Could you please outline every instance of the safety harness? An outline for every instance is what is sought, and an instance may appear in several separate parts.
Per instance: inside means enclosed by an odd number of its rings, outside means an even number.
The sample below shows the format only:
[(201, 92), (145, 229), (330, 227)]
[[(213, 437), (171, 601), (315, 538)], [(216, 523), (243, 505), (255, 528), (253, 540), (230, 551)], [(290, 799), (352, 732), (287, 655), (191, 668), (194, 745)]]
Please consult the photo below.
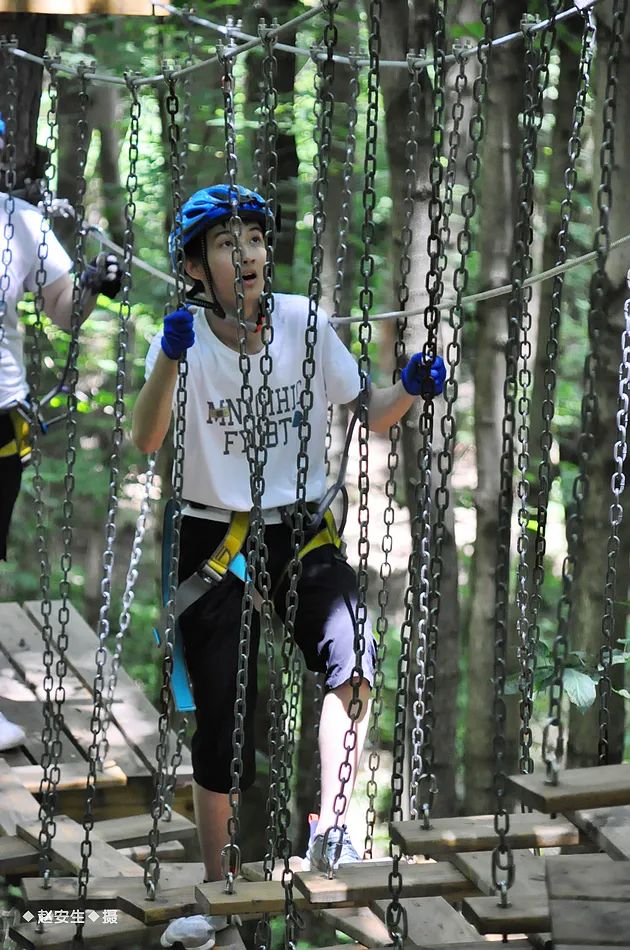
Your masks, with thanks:
[[(182, 636), (179, 623), (181, 615), (211, 589), (220, 584), (230, 572), (245, 584), (247, 577), (247, 562), (243, 550), (250, 527), (250, 512), (239, 511), (232, 513), (225, 535), (211, 555), (201, 563), (195, 572), (178, 586), (175, 599), (174, 650), (171, 684), (175, 706), (178, 712), (186, 713), (196, 710), (185, 662)], [(305, 529), (306, 541), (297, 555), (300, 561), (313, 551), (326, 545), (332, 545), (343, 553), (345, 547), (342, 538), (348, 510), (348, 499), (345, 480), (350, 445), (358, 415), (355, 411), (348, 428), (337, 479), (330, 487), (318, 505), (307, 504), (308, 521)], [(174, 502), (171, 498), (165, 506), (164, 514), (162, 556), (162, 597), (164, 607), (168, 602)], [(342, 495), (343, 505), (339, 529), (337, 527), (331, 507), (338, 493)], [(279, 509), (283, 522), (290, 526), (294, 508), (285, 507)], [(290, 565), (290, 559), (277, 579), (271, 599), (286, 575)], [(253, 595), (254, 607), (259, 610), (262, 603), (261, 593), (254, 588)], [(154, 636), (158, 645), (162, 642), (159, 633), (154, 627)]]
[[(14, 433), (14, 437), (0, 447), (0, 458), (8, 458), (18, 455), (23, 465), (27, 465), (31, 457), (30, 432), (31, 427), (26, 410), (19, 405), (7, 409), (6, 414), (9, 416)], [(6, 413), (3, 409), (2, 414)]]

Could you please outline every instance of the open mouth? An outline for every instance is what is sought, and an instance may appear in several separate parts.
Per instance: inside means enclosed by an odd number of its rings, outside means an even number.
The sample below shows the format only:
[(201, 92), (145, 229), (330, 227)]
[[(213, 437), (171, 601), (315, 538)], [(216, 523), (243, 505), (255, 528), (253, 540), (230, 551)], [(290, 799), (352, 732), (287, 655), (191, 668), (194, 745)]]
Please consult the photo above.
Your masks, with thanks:
[(246, 274), (243, 274), (242, 278), (244, 283), (246, 284), (250, 284), (256, 281), (257, 277), (258, 276), (254, 273), (250, 273)]

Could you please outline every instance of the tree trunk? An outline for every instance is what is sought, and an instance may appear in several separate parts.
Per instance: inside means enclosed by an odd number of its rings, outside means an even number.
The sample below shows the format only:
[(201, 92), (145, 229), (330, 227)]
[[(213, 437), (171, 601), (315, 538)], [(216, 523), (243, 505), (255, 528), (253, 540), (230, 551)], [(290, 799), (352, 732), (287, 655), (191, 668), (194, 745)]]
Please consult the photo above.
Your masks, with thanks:
[[(570, 648), (597, 658), (601, 642), (604, 582), (606, 575), (608, 537), (610, 532), (609, 507), (612, 502), (611, 477), (614, 470), (612, 448), (617, 438), (616, 421), (621, 332), (624, 325), (623, 315), (624, 301), (628, 295), (626, 284), (627, 257), (621, 249), (609, 254), (606, 266), (606, 282), (602, 312), (595, 323), (600, 335), (596, 379), (598, 404), (589, 474), (589, 488), (584, 509), (584, 535), (580, 550), (582, 556), (574, 588), (573, 628), (570, 632)], [(622, 45), (617, 84), (618, 93), (615, 126), (615, 155), (612, 178), (613, 201), (610, 212), (610, 232), (612, 241), (627, 231), (626, 223), (630, 214), (630, 194), (623, 184), (628, 181), (630, 138), (630, 101), (623, 91), (630, 80), (630, 59), (627, 46), (630, 22), (627, 17), (625, 39)], [(597, 742), (598, 700), (584, 715), (571, 705), (569, 724), (568, 763), (572, 767), (596, 764), (598, 759)], [(600, 18), (595, 91), (595, 142), (601, 142), (608, 48), (610, 37), (609, 25)], [(625, 637), (627, 615), (629, 538), (624, 530), (619, 553), (616, 594), (615, 639)], [(609, 740), (609, 761), (620, 761), (623, 755), (623, 702), (613, 695), (609, 706), (613, 723)], [(598, 172), (594, 176), (594, 190), (600, 182)], [(592, 204), (597, 207), (596, 190)]]
[[(494, 732), (492, 713), (495, 580), (498, 520), (497, 502), (500, 482), (498, 463), (501, 453), (501, 426), (503, 415), (502, 381), (505, 376), (504, 350), (507, 337), (506, 300), (501, 298), (478, 305), (475, 368), (475, 442), (477, 454), (477, 488), (475, 498), (477, 521), (475, 552), (471, 582), (468, 679), (469, 688), (465, 750), (466, 791), (465, 806), (466, 813), (485, 813), (490, 807), (494, 763), (491, 738)], [(481, 212), (480, 285), (485, 289), (509, 282), (517, 190), (516, 160), (519, 148), (518, 114), (522, 106), (522, 54), (521, 47), (512, 45), (492, 51), (481, 178), (482, 208)], [(498, 12), (495, 33), (500, 35), (517, 29), (526, 5), (521, 2), (504, 6)]]
[[(19, 58), (14, 58), (17, 65), (17, 91), (18, 99), (15, 117), (16, 170), (18, 187), (21, 187), (26, 179), (33, 179), (41, 175), (43, 170), (36, 153), (37, 127), (42, 90), (42, 65)], [(45, 52), (49, 18), (41, 15), (18, 15), (0, 14), (0, 36), (15, 37), (19, 48), (40, 57)], [(8, 114), (8, 101), (7, 97), (8, 85), (5, 62), (0, 62), (0, 110), (6, 118)]]

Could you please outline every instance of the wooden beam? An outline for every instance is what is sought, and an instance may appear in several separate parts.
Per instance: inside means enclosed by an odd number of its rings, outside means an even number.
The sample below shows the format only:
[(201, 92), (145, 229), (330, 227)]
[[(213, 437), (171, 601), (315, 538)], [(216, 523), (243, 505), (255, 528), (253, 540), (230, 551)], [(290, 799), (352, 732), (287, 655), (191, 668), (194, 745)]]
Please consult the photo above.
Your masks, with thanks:
[[(494, 849), (497, 839), (493, 815), (432, 819), (430, 829), (424, 830), (420, 821), (391, 822), (390, 832), (393, 843), (400, 845), (406, 854), (422, 854), (433, 856), (457, 852), (489, 850)], [(512, 848), (557, 847), (579, 844), (579, 833), (570, 821), (559, 818), (554, 819), (540, 813), (526, 814), (510, 814), (509, 842)]]
[(0, 0), (0, 14), (60, 14), (66, 16), (113, 15), (120, 16), (158, 16), (162, 17), (170, 15), (161, 7), (156, 6), (148, 0)]
[[(81, 848), (85, 834), (83, 827), (68, 817), (61, 815), (55, 818), (56, 832), (51, 844), (51, 850), (55, 866), (77, 875), (82, 865)], [(114, 848), (99, 839), (97, 835), (91, 835), (92, 852), (90, 858), (91, 872), (98, 877), (120, 876), (125, 877), (143, 877), (143, 869), (132, 861), (119, 854)], [(33, 845), (37, 845), (39, 841), (40, 825), (38, 821), (27, 825), (17, 824), (17, 834)]]
[(571, 811), (587, 808), (630, 805), (630, 763), (622, 764), (565, 770), (560, 773), (558, 785), (546, 784), (544, 775), (539, 773), (514, 775), (507, 778), (507, 784), (510, 791), (520, 801), (547, 814)]
[(605, 808), (598, 808), (569, 812), (566, 817), (571, 821), (593, 840), (596, 845), (616, 860), (630, 860), (630, 805)]
[(0, 875), (5, 876), (14, 875), (19, 876), (37, 873), (39, 866), (39, 849), (14, 835), (0, 836)]
[[(129, 847), (146, 844), (149, 833), (154, 824), (151, 815), (132, 815), (126, 817), (102, 820), (95, 822), (94, 830), (100, 838), (115, 848)], [(160, 842), (167, 842), (175, 839), (182, 840), (196, 836), (196, 825), (184, 816), (176, 812), (172, 812), (169, 820), (162, 819), (158, 822), (159, 838)]]
[(39, 814), (39, 805), (33, 796), (27, 791), (11, 769), (4, 760), (0, 758), (0, 834), (9, 835), (15, 835), (18, 822), (35, 822)]
[[(405, 910), (407, 918), (407, 938), (412, 943), (420, 944), (443, 943), (464, 944), (475, 941), (479, 934), (443, 897), (411, 898), (402, 897), (399, 902)], [(381, 920), (385, 921), (390, 899), (372, 902), (371, 907)]]
[(630, 901), (630, 862), (614, 862), (606, 853), (589, 855), (551, 856), (546, 861), (547, 886), (550, 899), (559, 900), (571, 900), (582, 899), (592, 901)]
[[(522, 849), (513, 851), (515, 870), (515, 878), (514, 883), (510, 890), (510, 897), (512, 901), (516, 896), (533, 895), (544, 896), (546, 892), (545, 881), (545, 861), (543, 857), (538, 857), (528, 850)], [(451, 863), (459, 870), (484, 894), (489, 896), (495, 893), (492, 877), (491, 862), (491, 852), (487, 851), (458, 853), (452, 856)]]
[(627, 949), (630, 945), (630, 901), (553, 900), (551, 904), (551, 925), (554, 947), (559, 944), (602, 945)]
[[(334, 878), (330, 880), (321, 872), (301, 872), (294, 877), (298, 889), (307, 896), (311, 904), (341, 904), (363, 906), (373, 900), (384, 899), (389, 896), (388, 867), (373, 865), (369, 862), (358, 862), (339, 867)], [(474, 886), (458, 871), (446, 863), (432, 863), (400, 865), (404, 895), (409, 897), (442, 896), (455, 900), (475, 892)]]
[[(117, 910), (115, 923), (106, 923), (100, 918), (94, 921), (87, 919), (83, 932), (83, 946), (112, 950), (112, 947), (132, 947), (136, 950), (141, 947), (159, 947), (159, 940), (163, 929), (163, 925), (150, 929), (146, 928), (141, 922)], [(44, 933), (36, 934), (34, 922), (27, 924), (23, 922), (16, 927), (10, 929), (10, 935), (16, 942), (19, 947), (29, 950), (66, 950), (75, 945), (73, 941), (76, 931), (76, 924), (54, 923), (45, 927)]]
[(345, 934), (368, 948), (377, 948), (391, 946), (392, 942), (386, 926), (378, 916), (368, 907), (353, 908), (328, 909), (320, 911), (318, 917), (333, 928)]
[(463, 915), (483, 934), (541, 933), (550, 930), (550, 914), (548, 902), (537, 896), (517, 898), (506, 908), (500, 906), (498, 897), (470, 897), (462, 903)]
[[(246, 914), (283, 913), (285, 906), (285, 890), (280, 882), (248, 882), (238, 879), (235, 884), (235, 891), (232, 895), (225, 893), (225, 882), (211, 882), (198, 885), (195, 890), (195, 897), (201, 908), (203, 913), (214, 915)], [(308, 900), (294, 890), (294, 898), (297, 909), (307, 909)]]

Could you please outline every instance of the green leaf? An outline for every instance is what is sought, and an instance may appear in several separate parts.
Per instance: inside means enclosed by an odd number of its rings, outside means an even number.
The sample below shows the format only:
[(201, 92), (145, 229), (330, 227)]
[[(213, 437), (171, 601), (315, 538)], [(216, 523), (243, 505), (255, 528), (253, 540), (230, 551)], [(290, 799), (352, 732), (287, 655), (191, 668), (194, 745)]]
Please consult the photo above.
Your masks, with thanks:
[(596, 687), (591, 677), (573, 668), (566, 668), (564, 674), (564, 688), (571, 703), (573, 703), (581, 712), (585, 712), (594, 702), (596, 697)]

